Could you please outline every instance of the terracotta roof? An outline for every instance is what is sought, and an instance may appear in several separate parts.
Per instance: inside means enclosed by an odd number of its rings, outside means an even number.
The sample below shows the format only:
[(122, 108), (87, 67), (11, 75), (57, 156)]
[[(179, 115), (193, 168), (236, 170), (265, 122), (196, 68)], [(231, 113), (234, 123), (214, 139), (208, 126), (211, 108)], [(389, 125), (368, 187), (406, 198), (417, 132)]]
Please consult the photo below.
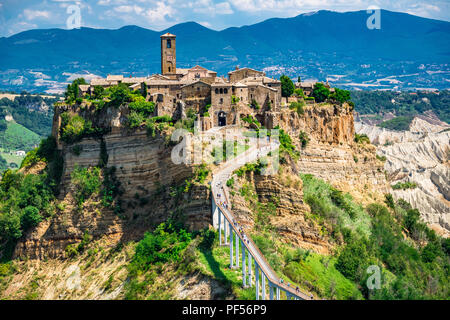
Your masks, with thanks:
[(264, 74), (264, 72), (253, 69), (251, 68), (245, 67), (243, 68), (242, 68), (228, 72), (228, 74), (230, 74), (238, 72), (244, 70), (250, 70), (255, 71), (262, 74), (263, 72)]
[(119, 81), (123, 80), (124, 76), (123, 78), (123, 75), (108, 75), (106, 79), (108, 81)]
[(170, 33), (166, 33), (166, 34), (161, 35), (161, 37), (176, 37), (176, 36)]
[(212, 85), (204, 81), (200, 80), (199, 80), (197, 81), (183, 85), (181, 88), (182, 88), (192, 85), (199, 83), (206, 84), (204, 85), (210, 86)]
[(80, 90), (84, 92), (88, 90), (90, 86), (91, 85), (79, 85)]

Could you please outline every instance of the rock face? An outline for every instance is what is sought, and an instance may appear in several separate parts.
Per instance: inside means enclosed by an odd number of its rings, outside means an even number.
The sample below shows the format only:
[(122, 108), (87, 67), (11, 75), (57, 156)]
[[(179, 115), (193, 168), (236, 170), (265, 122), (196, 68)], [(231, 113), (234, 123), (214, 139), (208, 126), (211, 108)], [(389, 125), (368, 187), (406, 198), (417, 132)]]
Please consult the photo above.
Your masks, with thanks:
[(300, 247), (322, 253), (329, 253), (331, 247), (326, 238), (321, 235), (318, 227), (310, 220), (305, 220), (305, 214), (309, 212), (309, 206), (303, 202), (302, 180), (294, 175), (290, 172), (272, 176), (267, 176), (255, 175), (251, 172), (242, 178), (237, 180), (237, 184), (233, 188), (235, 191), (231, 198), (231, 202), (233, 207), (233, 211), (241, 225), (250, 230), (254, 227), (255, 221), (255, 207), (249, 205), (249, 202), (239, 192), (240, 188), (244, 185), (254, 191), (253, 195), (257, 201), (263, 204), (272, 203), (276, 203), (276, 216), (270, 216), (270, 223), (282, 237), (284, 241), (288, 242)]
[[(62, 152), (64, 160), (64, 169), (61, 182), (59, 200), (64, 209), (58, 209), (56, 215), (28, 234), (16, 247), (15, 256), (23, 256), (40, 259), (47, 257), (53, 258), (61, 256), (68, 244), (79, 242), (86, 231), (95, 238), (106, 236), (111, 239), (112, 246), (120, 240), (137, 239), (153, 226), (165, 221), (172, 215), (181, 216), (189, 228), (200, 229), (208, 226), (210, 222), (210, 192), (206, 185), (193, 185), (188, 192), (174, 195), (171, 185), (180, 185), (193, 174), (194, 167), (181, 164), (174, 164), (171, 159), (172, 147), (167, 144), (165, 134), (159, 133), (154, 137), (149, 137), (144, 130), (128, 131), (123, 123), (124, 116), (122, 108), (115, 110), (109, 108), (107, 112), (96, 117), (94, 126), (111, 127), (110, 132), (103, 135), (102, 139), (86, 138), (75, 144), (67, 145), (59, 140), (60, 113), (65, 109), (55, 111), (53, 133), (58, 141), (58, 147)], [(77, 209), (73, 197), (74, 187), (71, 183), (71, 173), (75, 167), (97, 166), (102, 151), (108, 155), (107, 168), (116, 167), (115, 177), (121, 184), (120, 206), (125, 211), (121, 214), (114, 213), (112, 209), (106, 208), (102, 205), (100, 196), (90, 198), (81, 209)], [(73, 150), (78, 145), (81, 151), (77, 156)]]
[[(348, 105), (344, 104), (343, 106), (329, 105), (305, 107), (305, 115), (299, 116), (296, 112), (286, 111), (278, 116), (280, 126), (288, 132), (301, 153), (298, 163), (298, 172), (312, 174), (323, 179), (344, 191), (349, 192), (360, 202), (372, 201), (387, 191), (387, 186), (383, 168), (383, 163), (376, 158), (375, 147), (368, 144), (361, 145), (354, 142), (355, 131), (353, 117), (353, 113)], [(305, 132), (310, 140), (306, 148), (302, 149), (298, 138), (301, 131)], [(373, 195), (373, 199), (366, 198), (369, 193)]]
[[(367, 134), (373, 143), (378, 144), (377, 153), (386, 157), (385, 169), (389, 175), (390, 184), (407, 181), (416, 183), (418, 187), (411, 189), (390, 191), (396, 199), (402, 198), (410, 203), (421, 212), (422, 218), (439, 232), (446, 236), (450, 235), (450, 199), (449, 194), (450, 168), (449, 164), (450, 146), (450, 132), (441, 130), (450, 127), (442, 122), (431, 122), (426, 118), (421, 117), (413, 120), (409, 131), (390, 131), (358, 122), (354, 124), (358, 132)], [(386, 141), (390, 142), (385, 146)]]

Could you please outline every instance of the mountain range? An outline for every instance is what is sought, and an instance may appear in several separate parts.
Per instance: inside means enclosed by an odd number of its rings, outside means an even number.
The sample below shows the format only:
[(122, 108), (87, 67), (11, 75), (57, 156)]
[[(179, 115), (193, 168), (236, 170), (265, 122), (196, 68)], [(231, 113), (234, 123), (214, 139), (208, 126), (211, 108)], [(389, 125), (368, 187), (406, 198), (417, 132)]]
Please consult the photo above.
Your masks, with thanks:
[(154, 31), (135, 26), (126, 26), (116, 30), (86, 28), (67, 30), (62, 29), (30, 30), (5, 38), (0, 38), (0, 86), (4, 89), (27, 89), (31, 91), (49, 91), (56, 90), (79, 74), (104, 76), (112, 73), (141, 76), (160, 72), (160, 35), (167, 32), (177, 35), (177, 67), (188, 67), (198, 64), (225, 74), (237, 65), (263, 69), (271, 76), (278, 76), (284, 73), (294, 77), (300, 76), (304, 79), (328, 80), (338, 86), (350, 88), (379, 88), (402, 89), (429, 88), (448, 89), (450, 46), (450, 22), (428, 19), (403, 13), (381, 10), (381, 29), (368, 29), (366, 22), (370, 15), (364, 11), (340, 13), (329, 11), (320, 11), (301, 15), (291, 18), (274, 18), (250, 26), (234, 27), (219, 31), (214, 31), (194, 22), (182, 23), (161, 31)]

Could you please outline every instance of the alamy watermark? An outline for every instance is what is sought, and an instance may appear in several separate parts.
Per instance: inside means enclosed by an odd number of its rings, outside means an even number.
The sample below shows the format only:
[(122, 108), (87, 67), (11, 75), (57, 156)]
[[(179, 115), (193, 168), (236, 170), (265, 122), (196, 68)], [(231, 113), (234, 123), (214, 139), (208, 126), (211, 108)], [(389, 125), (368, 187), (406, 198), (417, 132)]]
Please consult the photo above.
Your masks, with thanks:
[(371, 274), (368, 278), (366, 282), (367, 288), (370, 290), (379, 289), (377, 290), (381, 289), (381, 271), (379, 266), (376, 265), (372, 265), (367, 268), (366, 273)]
[(77, 2), (74, 4), (72, 4), (67, 7), (66, 12), (69, 16), (66, 21), (66, 22), (67, 29), (80, 29), (81, 27), (81, 9), (80, 4), (81, 3)]
[(366, 10), (367, 14), (371, 14), (368, 18), (366, 22), (366, 25), (369, 30), (380, 29), (381, 29), (381, 10), (379, 7), (375, 6), (371, 6)]
[(203, 132), (198, 132), (197, 123), (194, 127), (194, 134), (183, 128), (176, 129), (171, 136), (171, 142), (176, 144), (172, 150), (171, 155), (171, 159), (174, 164), (197, 165), (203, 164), (230, 165), (237, 169), (245, 164), (259, 161), (258, 165), (261, 175), (268, 175), (277, 174), (279, 167), (279, 129), (271, 129), (249, 130), (243, 133), (234, 131), (233, 129), (222, 129), (221, 131)]

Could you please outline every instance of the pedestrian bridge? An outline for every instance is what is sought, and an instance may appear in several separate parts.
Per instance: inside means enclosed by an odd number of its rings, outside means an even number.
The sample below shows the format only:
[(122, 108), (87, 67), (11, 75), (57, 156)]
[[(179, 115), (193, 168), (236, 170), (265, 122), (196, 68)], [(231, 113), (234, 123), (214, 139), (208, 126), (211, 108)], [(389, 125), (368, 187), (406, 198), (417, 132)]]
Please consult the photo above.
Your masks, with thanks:
[[(263, 139), (256, 139), (255, 143), (245, 152), (223, 164), (214, 174), (211, 184), (212, 198), (212, 213), (213, 225), (219, 232), (219, 241), (220, 245), (229, 245), (230, 251), (230, 268), (242, 269), (242, 279), (244, 288), (255, 286), (257, 300), (275, 299), (280, 300), (282, 291), (288, 300), (312, 300), (312, 296), (301, 292), (299, 289), (292, 287), (282, 282), (253, 241), (243, 231), (240, 227), (238, 221), (229, 207), (230, 204), (226, 181), (230, 178), (234, 171), (247, 163), (255, 161), (260, 157), (266, 155), (270, 152), (276, 150), (279, 146), (279, 142), (271, 141)], [(221, 205), (225, 202), (228, 205)]]

